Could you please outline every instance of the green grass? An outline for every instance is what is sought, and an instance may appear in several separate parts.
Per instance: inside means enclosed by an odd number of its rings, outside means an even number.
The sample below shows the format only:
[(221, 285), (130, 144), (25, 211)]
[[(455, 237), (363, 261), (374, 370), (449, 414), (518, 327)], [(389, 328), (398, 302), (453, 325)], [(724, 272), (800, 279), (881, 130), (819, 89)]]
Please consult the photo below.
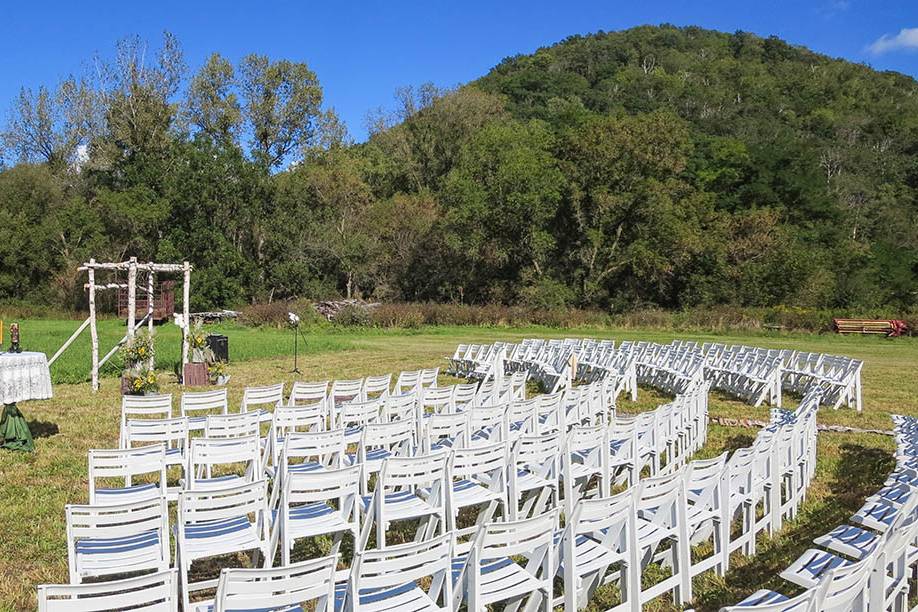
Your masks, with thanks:
[[(0, 556), (0, 610), (35, 609), (34, 586), (38, 583), (67, 581), (64, 504), (87, 501), (86, 454), (89, 449), (117, 446), (119, 411), (118, 381), (111, 372), (98, 394), (91, 394), (88, 383), (55, 384), (53, 400), (26, 403), (21, 406), (36, 436), (36, 451), (31, 454), (0, 452), (0, 514), (5, 518), (0, 533), (4, 554)], [(590, 336), (667, 341), (675, 337), (811, 350), (850, 355), (864, 359), (864, 412), (820, 410), (819, 422), (885, 429), (890, 427), (889, 413), (918, 414), (918, 396), (913, 387), (918, 369), (918, 340), (781, 334), (741, 335), (680, 334), (634, 331), (436, 327), (416, 330), (374, 330), (319, 328), (306, 330), (306, 354), (300, 357), (301, 381), (353, 377), (443, 364), (442, 356), (451, 354), (457, 343), (520, 339), (524, 337)], [(775, 576), (822, 533), (845, 520), (860, 504), (864, 497), (877, 489), (892, 467), (892, 439), (887, 436), (822, 433), (819, 437), (817, 476), (799, 518), (774, 538), (760, 543), (758, 555), (751, 559), (736, 556), (726, 580), (708, 574), (695, 579), (695, 608), (713, 611), (764, 586), (790, 590)], [(251, 329), (232, 324), (217, 327), (229, 336), (231, 357), (230, 407), (237, 410), (243, 386), (292, 380), (292, 339), (288, 330)], [(53, 353), (79, 323), (72, 321), (24, 321), (23, 332), (24, 347)], [(73, 346), (54, 368), (55, 380), (86, 380), (89, 372), (88, 335), (82, 346)], [(750, 443), (757, 430), (712, 426), (709, 441), (701, 456), (709, 456)], [(158, 362), (167, 372), (178, 357), (179, 330), (173, 326), (158, 327)], [(711, 414), (767, 419), (768, 408), (757, 409), (716, 394), (711, 403)], [(642, 390), (638, 406), (622, 400), (624, 410), (647, 409), (663, 399), (658, 394)], [(101, 333), (110, 347), (123, 329), (116, 321), (104, 321)], [(181, 393), (172, 376), (165, 375), (164, 391)], [(649, 609), (672, 609), (664, 598)]]
[[(234, 361), (245, 361), (293, 353), (293, 338), (291, 329), (253, 328), (233, 323), (224, 323), (207, 327), (210, 332), (227, 335), (230, 343), (231, 357)], [(35, 320), (22, 323), (23, 349), (45, 352), (50, 358), (79, 326), (81, 321), (57, 320)], [(88, 327), (67, 349), (52, 366), (51, 372), (54, 383), (76, 383), (90, 380), (90, 335)], [(168, 372), (174, 371), (181, 358), (181, 329), (171, 323), (155, 326), (157, 367)], [(335, 328), (323, 328), (310, 335), (307, 342), (299, 342), (300, 354), (346, 349), (349, 344)], [(98, 323), (100, 359), (120, 341), (127, 327), (120, 320), (106, 319)], [(117, 377), (122, 369), (121, 357), (117, 354), (102, 367), (101, 376)]]

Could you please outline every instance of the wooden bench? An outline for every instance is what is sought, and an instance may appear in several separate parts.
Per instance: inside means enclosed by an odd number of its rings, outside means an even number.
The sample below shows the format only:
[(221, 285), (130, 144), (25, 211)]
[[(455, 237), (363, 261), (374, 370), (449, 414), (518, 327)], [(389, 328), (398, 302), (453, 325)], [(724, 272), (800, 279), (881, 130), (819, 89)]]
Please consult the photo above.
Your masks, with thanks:
[(878, 334), (890, 337), (895, 337), (900, 336), (908, 332), (908, 327), (904, 320), (878, 320), (856, 319), (846, 319), (834, 318), (833, 322), (836, 332), (842, 334)]

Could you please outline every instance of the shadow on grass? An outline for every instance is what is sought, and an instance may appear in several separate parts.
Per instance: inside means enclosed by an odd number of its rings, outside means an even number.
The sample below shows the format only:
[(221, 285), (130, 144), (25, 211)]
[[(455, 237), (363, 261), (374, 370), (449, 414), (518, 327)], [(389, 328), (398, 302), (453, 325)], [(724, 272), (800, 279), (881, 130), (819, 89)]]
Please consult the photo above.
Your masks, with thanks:
[(731, 453), (737, 450), (750, 447), (754, 443), (755, 437), (747, 434), (741, 434), (728, 437), (723, 444), (723, 448), (719, 452), (727, 451)]
[(59, 434), (59, 428), (56, 423), (45, 421), (32, 420), (28, 422), (28, 426), (33, 438), (41, 438), (50, 437)]
[(724, 606), (734, 604), (761, 588), (776, 590), (790, 596), (796, 592), (793, 586), (783, 581), (778, 575), (807, 549), (814, 546), (812, 540), (846, 521), (860, 506), (865, 498), (877, 490), (894, 467), (893, 457), (884, 450), (853, 444), (843, 444), (833, 471), (827, 482), (828, 495), (817, 500), (810, 499), (802, 505), (794, 521), (785, 522), (781, 531), (771, 538), (760, 536), (755, 557), (749, 558), (735, 555), (731, 558), (732, 566), (725, 579), (717, 577), (710, 572), (696, 580), (694, 605), (697, 610), (717, 610)]

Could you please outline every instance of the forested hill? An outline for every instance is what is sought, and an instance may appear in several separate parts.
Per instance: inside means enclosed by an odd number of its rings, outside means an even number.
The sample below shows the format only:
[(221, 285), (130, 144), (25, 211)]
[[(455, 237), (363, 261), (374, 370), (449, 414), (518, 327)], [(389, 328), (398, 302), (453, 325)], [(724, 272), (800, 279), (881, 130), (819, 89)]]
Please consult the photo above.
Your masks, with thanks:
[(776, 39), (662, 25), (580, 37), (505, 60), (476, 82), (448, 91), (426, 85), (397, 91), (397, 108), (371, 115), (369, 142), (350, 144), (332, 110), (323, 107), (320, 80), (305, 64), (249, 55), (237, 67), (216, 54), (195, 74), (186, 76), (176, 40), (167, 37), (154, 65), (135, 69), (152, 55), (122, 44), (106, 83), (69, 79), (43, 93), (24, 90), (2, 135), (7, 168), (0, 173), (0, 299), (21, 298), (79, 305), (83, 292), (75, 268), (83, 259), (188, 258), (196, 265), (194, 299), (198, 306), (227, 306), (254, 300), (347, 294), (386, 300), (490, 302), (625, 309), (653, 305), (676, 307), (714, 304), (811, 306), (857, 310), (914, 308), (918, 295), (918, 84), (912, 78), (826, 57)]

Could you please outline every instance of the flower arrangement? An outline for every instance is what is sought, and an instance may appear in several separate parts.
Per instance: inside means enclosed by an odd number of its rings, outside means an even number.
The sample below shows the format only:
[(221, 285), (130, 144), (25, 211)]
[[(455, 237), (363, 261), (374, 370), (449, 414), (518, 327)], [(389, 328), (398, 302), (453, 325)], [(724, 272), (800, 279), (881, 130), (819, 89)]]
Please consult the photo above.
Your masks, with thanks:
[(202, 321), (198, 320), (194, 325), (189, 336), (189, 346), (191, 353), (191, 361), (194, 363), (204, 363), (211, 364), (215, 361), (215, 357), (211, 348), (208, 346), (207, 341), (209, 334), (204, 331)]
[(227, 371), (227, 367), (224, 362), (215, 360), (208, 365), (208, 376), (211, 384), (224, 384), (228, 378)]
[(132, 394), (137, 394), (152, 393), (158, 391), (159, 387), (158, 380), (158, 376), (154, 370), (143, 364), (136, 364), (125, 372), (124, 376), (127, 380), (128, 386)]
[(126, 342), (120, 351), (126, 370), (129, 370), (139, 364), (151, 362), (155, 355), (154, 338), (152, 334), (145, 330), (142, 330)]

